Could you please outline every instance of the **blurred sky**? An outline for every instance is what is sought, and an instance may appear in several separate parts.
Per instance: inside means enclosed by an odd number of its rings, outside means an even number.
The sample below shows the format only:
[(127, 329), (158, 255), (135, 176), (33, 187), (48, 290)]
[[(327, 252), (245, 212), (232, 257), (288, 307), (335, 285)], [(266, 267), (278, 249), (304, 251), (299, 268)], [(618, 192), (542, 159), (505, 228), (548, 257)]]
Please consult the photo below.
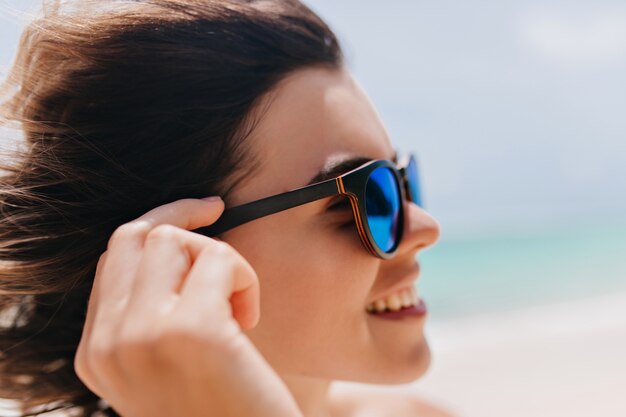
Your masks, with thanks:
[[(351, 68), (376, 105), (395, 143), (403, 150), (416, 150), (421, 163), (427, 209), (435, 214), (448, 234), (515, 232), (582, 223), (626, 221), (626, 2), (605, 0), (583, 1), (526, 0), (424, 1), (311, 0), (306, 3), (328, 21), (341, 39)], [(22, 10), (40, 3), (32, 0), (0, 0), (2, 15), (0, 22), (0, 69), (3, 74), (15, 51), (21, 22), (7, 12), (7, 7)]]
[(344, 43), (353, 70), (372, 97), (394, 139), (402, 146), (416, 150), (421, 157), (428, 206), (452, 233), (460, 229), (537, 228), (565, 222), (589, 222), (623, 219), (626, 200), (626, 2), (604, 0), (572, 1), (534, 0), (419, 1), (409, 0), (388, 2), (311, 0), (310, 4), (335, 28)]

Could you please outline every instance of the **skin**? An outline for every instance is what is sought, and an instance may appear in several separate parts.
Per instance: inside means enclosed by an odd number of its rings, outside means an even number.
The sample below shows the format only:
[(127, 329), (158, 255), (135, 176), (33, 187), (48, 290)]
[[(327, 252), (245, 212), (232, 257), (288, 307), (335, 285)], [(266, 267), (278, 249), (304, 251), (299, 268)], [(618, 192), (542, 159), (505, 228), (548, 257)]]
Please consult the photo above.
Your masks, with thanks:
[[(365, 312), (366, 305), (400, 282), (412, 284), (418, 270), (416, 253), (438, 240), (438, 223), (418, 206), (405, 201), (405, 235), (395, 258), (386, 261), (372, 256), (363, 248), (355, 230), (350, 210), (327, 210), (328, 198), (256, 220), (225, 233), (220, 241), (188, 231), (211, 224), (222, 214), (225, 202), (184, 199), (163, 205), (116, 229), (98, 263), (84, 327), (74, 364), (78, 377), (124, 417), (228, 416), (359, 417), (378, 409), (377, 416), (437, 415), (412, 398), (330, 391), (333, 379), (388, 384), (409, 382), (424, 374), (431, 356), (423, 332), (424, 319), (393, 322), (376, 318)], [(251, 178), (234, 191), (228, 205), (246, 202), (305, 185), (327, 162), (347, 156), (391, 159), (394, 150), (374, 108), (347, 71), (311, 68), (293, 73), (266, 97), (267, 108), (249, 141), (250, 150), (263, 163)]]
[[(406, 215), (404, 237), (395, 258), (387, 260), (378, 259), (366, 252), (357, 235), (350, 208), (333, 213), (327, 209), (328, 198), (246, 223), (224, 234), (223, 239), (239, 252), (253, 267), (259, 278), (261, 295), (259, 324), (245, 333), (286, 383), (306, 416), (329, 416), (330, 381), (337, 379), (382, 384), (405, 383), (419, 378), (428, 368), (431, 355), (423, 333), (424, 319), (393, 322), (373, 317), (365, 312), (366, 305), (400, 280), (404, 280), (419, 267), (415, 259), (418, 252), (436, 242), (440, 232), (436, 220), (412, 202), (404, 202)], [(366, 94), (345, 69), (308, 68), (291, 74), (266, 98), (263, 115), (249, 140), (251, 151), (262, 164), (258, 172), (234, 192), (227, 205), (240, 204), (303, 186), (328, 162), (348, 156), (363, 156), (375, 159), (392, 159), (394, 148), (379, 116)]]

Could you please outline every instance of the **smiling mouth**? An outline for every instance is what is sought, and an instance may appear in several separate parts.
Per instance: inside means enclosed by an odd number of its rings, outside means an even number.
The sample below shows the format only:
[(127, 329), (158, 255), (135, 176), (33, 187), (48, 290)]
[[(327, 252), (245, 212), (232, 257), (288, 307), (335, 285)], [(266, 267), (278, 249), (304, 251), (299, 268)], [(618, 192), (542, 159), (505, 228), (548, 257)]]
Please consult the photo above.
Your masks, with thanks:
[(367, 305), (365, 310), (369, 313), (376, 314), (387, 312), (396, 312), (401, 310), (418, 306), (421, 302), (415, 286), (410, 286), (385, 297), (379, 299)]

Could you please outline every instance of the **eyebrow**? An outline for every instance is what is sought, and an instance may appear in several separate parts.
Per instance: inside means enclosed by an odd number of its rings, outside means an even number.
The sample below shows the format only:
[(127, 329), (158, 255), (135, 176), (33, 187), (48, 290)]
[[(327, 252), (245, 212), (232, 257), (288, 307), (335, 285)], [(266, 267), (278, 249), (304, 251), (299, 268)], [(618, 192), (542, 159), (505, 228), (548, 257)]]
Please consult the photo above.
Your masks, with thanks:
[[(321, 169), (306, 185), (309, 185), (331, 179), (357, 168), (366, 163), (373, 160), (373, 158), (361, 156), (357, 156), (344, 159), (341, 159), (328, 164)], [(395, 150), (391, 161), (397, 164), (397, 152)]]

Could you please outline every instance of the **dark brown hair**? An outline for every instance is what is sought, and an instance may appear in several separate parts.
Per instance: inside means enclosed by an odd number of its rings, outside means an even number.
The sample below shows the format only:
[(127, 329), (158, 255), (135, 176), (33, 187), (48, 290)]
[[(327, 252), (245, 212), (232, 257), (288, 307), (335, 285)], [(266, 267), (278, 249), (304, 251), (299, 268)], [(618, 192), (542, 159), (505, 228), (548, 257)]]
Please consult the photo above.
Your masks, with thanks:
[(336, 37), (323, 21), (297, 0), (186, 0), (80, 1), (46, 3), (43, 14), (24, 29), (15, 63), (2, 88), (0, 117), (3, 124), (20, 128), (24, 139), (0, 163), (0, 388), (0, 398), (19, 400), (22, 415), (37, 415), (47, 410), (70, 409), (78, 416), (89, 416), (99, 408), (99, 399), (77, 378), (72, 365), (82, 329), (96, 264), (115, 228), (159, 205), (182, 198), (222, 195), (225, 200), (235, 185), (252, 173), (258, 161), (246, 151), (245, 139), (254, 127), (254, 107), (287, 73), (313, 65), (342, 66), (342, 56)]

